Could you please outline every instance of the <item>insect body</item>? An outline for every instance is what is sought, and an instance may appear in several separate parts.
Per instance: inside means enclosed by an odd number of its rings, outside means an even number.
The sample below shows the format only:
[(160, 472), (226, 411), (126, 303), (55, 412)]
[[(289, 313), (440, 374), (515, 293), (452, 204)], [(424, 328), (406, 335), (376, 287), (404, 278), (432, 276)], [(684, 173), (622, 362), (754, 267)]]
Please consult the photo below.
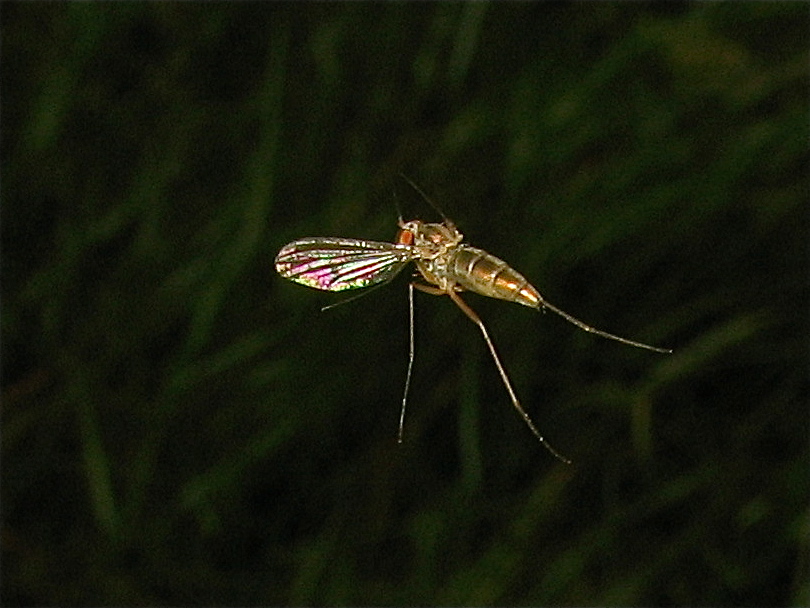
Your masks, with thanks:
[(513, 405), (534, 434), (549, 451), (562, 461), (569, 462), (545, 440), (519, 402), (483, 322), (458, 294), (465, 290), (539, 309), (548, 309), (588, 332), (633, 346), (663, 353), (671, 351), (626, 339), (594, 328), (548, 303), (524, 277), (502, 260), (482, 250), (462, 243), (463, 236), (449, 219), (441, 223), (425, 223), (418, 220), (399, 222), (400, 229), (396, 243), (325, 237), (306, 238), (293, 241), (282, 248), (275, 260), (276, 269), (283, 277), (313, 288), (329, 291), (339, 291), (366, 287), (390, 281), (412, 260), (426, 283), (411, 282), (409, 287), (410, 319), (410, 353), (399, 427), (399, 440), (402, 440), (405, 407), (414, 357), (413, 304), (413, 288), (435, 295), (448, 295), (480, 329)]

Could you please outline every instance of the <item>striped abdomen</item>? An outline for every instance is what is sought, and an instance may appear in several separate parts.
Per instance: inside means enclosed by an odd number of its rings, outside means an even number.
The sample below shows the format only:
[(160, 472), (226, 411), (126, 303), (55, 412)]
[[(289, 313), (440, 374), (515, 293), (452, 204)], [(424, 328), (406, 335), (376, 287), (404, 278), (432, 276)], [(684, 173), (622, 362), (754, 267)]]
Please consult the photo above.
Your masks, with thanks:
[(544, 301), (538, 291), (519, 273), (502, 260), (480, 249), (461, 244), (454, 248), (449, 254), (446, 270), (447, 278), (453, 281), (466, 290), (478, 293), (482, 295), (514, 302), (534, 308), (539, 308)]

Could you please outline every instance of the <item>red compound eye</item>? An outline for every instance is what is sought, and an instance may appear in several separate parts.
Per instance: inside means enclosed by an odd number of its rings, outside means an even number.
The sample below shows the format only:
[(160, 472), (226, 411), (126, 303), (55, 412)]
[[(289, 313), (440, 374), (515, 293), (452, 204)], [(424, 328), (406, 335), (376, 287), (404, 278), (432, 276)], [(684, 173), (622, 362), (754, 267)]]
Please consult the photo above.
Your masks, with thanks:
[(409, 230), (399, 230), (396, 241), (397, 244), (406, 245), (412, 245), (414, 238), (414, 233)]

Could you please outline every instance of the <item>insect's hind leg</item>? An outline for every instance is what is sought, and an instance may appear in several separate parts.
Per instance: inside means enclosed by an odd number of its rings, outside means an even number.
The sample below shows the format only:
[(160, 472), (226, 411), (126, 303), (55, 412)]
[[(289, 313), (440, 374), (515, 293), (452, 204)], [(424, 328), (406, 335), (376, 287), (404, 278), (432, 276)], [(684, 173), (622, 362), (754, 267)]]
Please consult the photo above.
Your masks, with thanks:
[(566, 464), (571, 464), (570, 460), (560, 454), (539, 432), (531, 419), (520, 403), (497, 353), (482, 320), (461, 298), (454, 289), (449, 291), (444, 291), (437, 288), (422, 289), (419, 284), (413, 285), (428, 293), (441, 294), (447, 294), (455, 303), (479, 328), (494, 360), (498, 371), (511, 399), (513, 405), (533, 433), (552, 455)]

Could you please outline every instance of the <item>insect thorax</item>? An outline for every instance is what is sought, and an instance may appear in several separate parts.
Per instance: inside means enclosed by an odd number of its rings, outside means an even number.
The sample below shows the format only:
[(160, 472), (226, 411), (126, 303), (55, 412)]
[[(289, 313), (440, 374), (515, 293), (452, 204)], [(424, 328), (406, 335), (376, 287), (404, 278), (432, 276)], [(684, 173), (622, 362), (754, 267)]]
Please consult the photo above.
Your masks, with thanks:
[(462, 241), (463, 236), (450, 221), (442, 223), (423, 223), (417, 219), (401, 224), (402, 229), (413, 234), (413, 247), (416, 253), (416, 265), (425, 280), (443, 289), (447, 289), (449, 283), (448, 270), (452, 255)]

